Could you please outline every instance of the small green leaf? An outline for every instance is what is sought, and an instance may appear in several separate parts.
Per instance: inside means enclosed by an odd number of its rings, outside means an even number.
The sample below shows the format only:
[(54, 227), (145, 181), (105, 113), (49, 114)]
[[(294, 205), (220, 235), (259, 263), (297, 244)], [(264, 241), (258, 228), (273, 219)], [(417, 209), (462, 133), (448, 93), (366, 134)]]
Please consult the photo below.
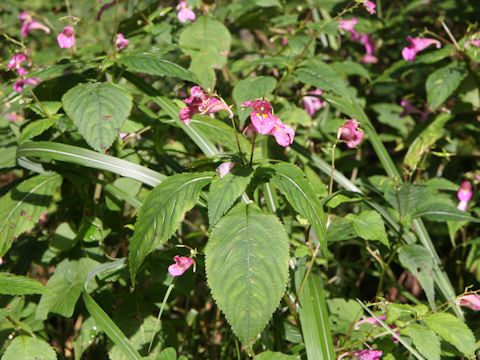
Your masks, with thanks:
[(49, 344), (42, 340), (35, 338), (27, 336), (16, 336), (13, 340), (8, 346), (3, 355), (1, 360), (56, 360), (57, 356), (55, 351)]
[(462, 321), (451, 314), (445, 313), (435, 313), (426, 317), (424, 320), (428, 327), (446, 341), (454, 346), (466, 356), (472, 356), (476, 348), (476, 341), (472, 332)]
[(135, 232), (130, 241), (129, 266), (132, 282), (134, 283), (137, 271), (142, 263), (146, 256), (169, 239), (177, 229), (186, 212), (193, 208), (198, 198), (203, 187), (210, 183), (214, 174), (210, 172), (204, 172), (200, 173), (187, 173), (174, 175), (168, 178), (152, 190), (141, 209), (135, 227)]
[(22, 131), (19, 138), (19, 143), (22, 143), (37, 136), (41, 134), (47, 130), (55, 124), (55, 118), (50, 118), (48, 119), (44, 119), (36, 120), (28, 124)]
[(372, 210), (367, 210), (369, 211), (364, 211), (357, 215), (350, 214), (345, 218), (352, 220), (353, 227), (358, 236), (365, 240), (376, 240), (382, 242), (384, 245), (389, 246), (388, 236), (387, 235), (382, 217), (377, 212)]
[(36, 294), (40, 294), (44, 292), (44, 286), (39, 282), (33, 279), (27, 277), (14, 275), (9, 273), (0, 272), (0, 294), (5, 295), (19, 295)]
[(106, 83), (96, 83), (80, 84), (69, 90), (62, 98), (63, 105), (67, 114), (73, 121), (77, 127), (80, 133), (91, 147), (98, 151), (104, 151), (109, 148), (118, 135), (118, 131), (129, 115), (132, 107), (132, 98), (124, 89), (117, 85), (105, 82)]
[(276, 216), (263, 213), (256, 205), (240, 203), (219, 221), (211, 233), (205, 252), (206, 268), (208, 283), (215, 301), (226, 317), (234, 332), (245, 346), (251, 346), (270, 319), (272, 314), (278, 305), (286, 287), (288, 278), (289, 244), (287, 235), (282, 224)]
[(232, 172), (220, 178), (219, 177), (215, 178), (210, 187), (208, 198), (208, 210), (210, 226), (215, 225), (218, 221), (230, 208), (233, 204), (243, 193), (250, 182), (253, 174), (253, 169), (248, 167), (249, 168), (239, 168), (241, 169), (234, 168)]
[(419, 352), (428, 360), (440, 360), (441, 348), (440, 341), (435, 333), (431, 330), (423, 326), (413, 324), (402, 330), (402, 334), (404, 334), (411, 338), (414, 345)]
[(349, 92), (345, 82), (341, 75), (332, 67), (324, 62), (316, 59), (304, 61), (299, 69), (297, 69), (294, 73), (298, 80), (308, 85), (328, 91), (333, 91), (341, 95), (347, 95)]
[(435, 71), (429, 75), (426, 82), (427, 102), (434, 111), (445, 101), (449, 98), (458, 87), (462, 81), (468, 74), (467, 70), (462, 66), (455, 62), (453, 62), (446, 66)]

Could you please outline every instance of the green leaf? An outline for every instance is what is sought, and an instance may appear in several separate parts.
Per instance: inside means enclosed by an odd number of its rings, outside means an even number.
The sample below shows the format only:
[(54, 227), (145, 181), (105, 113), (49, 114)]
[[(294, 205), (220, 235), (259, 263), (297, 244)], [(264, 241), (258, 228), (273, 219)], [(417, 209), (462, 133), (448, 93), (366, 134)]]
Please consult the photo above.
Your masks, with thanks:
[(130, 272), (133, 284), (135, 281), (136, 273), (146, 256), (169, 239), (177, 229), (186, 212), (193, 208), (198, 198), (203, 187), (209, 184), (214, 174), (210, 172), (204, 172), (200, 173), (187, 173), (174, 175), (168, 178), (152, 190), (141, 209), (135, 227), (135, 232), (130, 242), (129, 263)]
[(401, 265), (412, 273), (417, 279), (425, 292), (430, 305), (435, 310), (435, 299), (433, 273), (433, 260), (429, 252), (425, 247), (415, 244), (411, 244), (409, 245), (404, 245), (399, 249), (398, 254)]
[(389, 243), (383, 220), (377, 212), (372, 210), (367, 210), (369, 211), (364, 211), (357, 215), (350, 214), (345, 218), (352, 220), (353, 227), (358, 236), (365, 240), (377, 240), (383, 243), (384, 245), (389, 246)]
[(192, 24), (188, 26), (180, 33), (179, 44), (183, 52), (191, 57), (190, 69), (199, 79), (202, 86), (213, 90), (215, 83), (215, 74), (213, 69), (221, 69), (226, 63), (231, 44), (231, 36), (228, 30), (222, 23), (207, 16), (201, 16)]
[(236, 166), (233, 171), (221, 178), (217, 177), (215, 178), (210, 187), (208, 198), (208, 211), (210, 226), (215, 225), (225, 213), (230, 209), (233, 204), (243, 193), (250, 182), (253, 174), (253, 169), (248, 167), (243, 167), (238, 170)]
[(27, 336), (16, 336), (13, 340), (8, 346), (5, 352), (2, 357), (2, 360), (56, 360), (57, 356), (55, 351), (49, 344), (42, 340), (35, 338)]
[(294, 165), (286, 163), (281, 163), (273, 166), (274, 174), (271, 180), (272, 185), (278, 188), (292, 206), (300, 215), (309, 220), (317, 236), (323, 251), (327, 252), (326, 218), (320, 201), (310, 182), (306, 179), (304, 174), (299, 168)]
[(47, 130), (55, 124), (55, 118), (50, 118), (48, 119), (44, 119), (36, 120), (28, 124), (22, 131), (19, 137), (19, 143), (22, 143), (41, 134)]
[(296, 360), (301, 358), (299, 356), (289, 355), (277, 352), (267, 351), (261, 353), (254, 356), (253, 360)]
[(404, 334), (411, 338), (414, 345), (419, 352), (428, 360), (440, 360), (441, 348), (440, 341), (435, 333), (427, 328), (423, 326), (413, 324), (402, 330), (402, 334)]
[(248, 116), (250, 112), (248, 109), (242, 109), (242, 103), (247, 100), (252, 100), (260, 98), (264, 96), (267, 97), (273, 92), (277, 84), (277, 82), (275, 78), (268, 76), (257, 76), (259, 77), (243, 79), (237, 82), (233, 90), (232, 95), (235, 101), (239, 118), (242, 124)]
[(96, 83), (80, 84), (69, 90), (62, 98), (63, 106), (67, 114), (73, 121), (77, 127), (80, 133), (91, 147), (98, 151), (104, 151), (109, 148), (118, 135), (118, 131), (129, 115), (132, 107), (132, 98), (124, 89), (117, 85), (105, 82), (106, 83)]
[(53, 276), (49, 279), (45, 288), (45, 292), (41, 298), (37, 308), (35, 317), (40, 320), (46, 319), (49, 312), (57, 313), (65, 317), (71, 317), (73, 313), (76, 303), (83, 289), (84, 282), (88, 274), (99, 263), (89, 258), (83, 258), (79, 260), (63, 260), (57, 267)]
[(44, 286), (38, 281), (27, 277), (14, 275), (9, 273), (4, 272), (0, 272), (0, 294), (5, 295), (19, 295), (36, 294), (40, 294), (44, 292)]
[(416, 169), (419, 162), (425, 154), (429, 152), (431, 147), (444, 135), (444, 130), (445, 124), (453, 117), (449, 114), (441, 113), (419, 134), (411, 144), (404, 159), (404, 165), (412, 171)]
[(16, 155), (17, 147), (15, 146), (12, 146), (8, 147), (2, 147), (2, 155), (0, 158), (0, 169), (11, 168), (16, 166)]
[(449, 98), (458, 87), (462, 81), (468, 74), (467, 70), (462, 66), (456, 62), (453, 62), (446, 66), (437, 70), (429, 75), (426, 82), (427, 102), (434, 111), (445, 101)]
[(234, 332), (245, 346), (252, 345), (271, 317), (285, 291), (288, 279), (289, 241), (282, 224), (276, 216), (263, 213), (257, 206), (251, 203), (247, 205), (242, 202), (235, 207), (220, 220), (211, 233), (209, 241), (205, 249), (206, 268), (208, 283), (215, 301), (226, 317)]
[(312, 59), (304, 62), (301, 67), (294, 72), (294, 74), (298, 80), (304, 83), (326, 91), (333, 91), (340, 95), (347, 96), (349, 93), (346, 83), (342, 77), (334, 68), (322, 61), (316, 59)]
[(62, 182), (62, 178), (57, 174), (53, 173), (49, 173), (35, 176), (22, 182), (14, 187), (0, 199), (0, 212), (3, 216), (0, 220), (0, 256), (3, 256), (11, 246), (14, 239), (23, 233), (34, 228), (43, 212), (46, 211), (51, 202), (53, 196)]
[(435, 313), (426, 317), (424, 320), (428, 327), (446, 341), (454, 346), (466, 356), (472, 356), (476, 348), (476, 340), (471, 330), (460, 320), (451, 314), (445, 313)]
[(156, 55), (149, 53), (140, 53), (142, 54), (124, 55), (117, 59), (118, 62), (126, 66), (131, 71), (161, 76), (172, 76), (177, 78), (195, 83), (199, 82), (198, 81), (197, 77), (191, 72), (176, 64), (170, 61), (160, 58)]
[(352, 328), (352, 324), (353, 324), (360, 320), (363, 313), (362, 307), (354, 300), (347, 300), (340, 298), (335, 298), (331, 299), (326, 300), (328, 306), (330, 323), (331, 325), (331, 331), (336, 333), (338, 332), (342, 334), (349, 334)]

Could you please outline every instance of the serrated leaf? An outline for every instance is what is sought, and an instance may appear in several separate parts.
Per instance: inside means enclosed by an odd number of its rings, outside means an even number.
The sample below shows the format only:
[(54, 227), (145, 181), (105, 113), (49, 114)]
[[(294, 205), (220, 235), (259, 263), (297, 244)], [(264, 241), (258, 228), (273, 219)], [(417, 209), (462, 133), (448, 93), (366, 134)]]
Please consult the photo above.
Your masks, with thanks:
[(57, 267), (54, 274), (47, 282), (44, 293), (41, 298), (36, 311), (35, 317), (40, 320), (46, 319), (49, 312), (57, 313), (65, 317), (71, 317), (73, 313), (76, 303), (82, 292), (84, 282), (89, 272), (99, 264), (90, 258), (83, 258), (79, 260), (63, 260)]
[(0, 272), (0, 294), (5, 295), (17, 295), (36, 294), (40, 294), (44, 292), (44, 286), (38, 281), (24, 276), (20, 276), (4, 272)]
[(186, 212), (193, 208), (198, 198), (203, 187), (210, 183), (214, 173), (210, 172), (203, 172), (201, 173), (187, 173), (174, 175), (168, 178), (152, 190), (141, 209), (135, 227), (135, 232), (130, 242), (129, 263), (130, 273), (133, 283), (135, 280), (136, 274), (139, 268), (146, 256), (169, 239), (177, 229)]
[(23, 233), (34, 228), (43, 212), (47, 210), (54, 194), (62, 182), (62, 178), (57, 174), (50, 173), (35, 176), (22, 182), (14, 187), (0, 199), (0, 212), (3, 216), (0, 220), (0, 256), (3, 256), (11, 246), (14, 239)]
[(292, 206), (300, 215), (309, 220), (317, 236), (323, 251), (327, 252), (326, 218), (320, 201), (310, 182), (306, 179), (304, 174), (299, 168), (294, 165), (286, 163), (281, 163), (273, 166), (272, 168), (274, 172), (271, 182), (287, 199)]
[(457, 63), (453, 62), (446, 66), (435, 71), (429, 75), (426, 82), (427, 102), (434, 111), (446, 100), (450, 97), (457, 88), (468, 73), (464, 67)]
[(244, 345), (250, 346), (269, 321), (283, 294), (288, 280), (289, 241), (282, 224), (276, 216), (263, 213), (256, 205), (240, 203), (222, 218), (213, 230), (205, 250), (206, 269), (209, 287), (218, 306), (225, 315), (234, 332)]
[(2, 360), (54, 360), (58, 358), (55, 351), (49, 344), (42, 340), (28, 336), (16, 336), (13, 340), (8, 346), (5, 352), (2, 357)]
[(347, 215), (348, 219), (352, 220), (353, 227), (355, 231), (358, 236), (365, 240), (376, 240), (382, 242), (384, 245), (389, 246), (388, 236), (387, 235), (382, 217), (376, 211), (370, 210), (365, 211), (357, 215), (351, 214)]
[(431, 330), (423, 326), (413, 324), (402, 330), (402, 334), (404, 334), (411, 338), (414, 345), (417, 350), (428, 360), (440, 360), (441, 348), (440, 341), (435, 333)]
[(36, 120), (28, 124), (22, 131), (19, 137), (19, 143), (22, 143), (37, 136), (41, 134), (47, 130), (55, 124), (55, 118), (44, 119)]
[(454, 346), (466, 356), (472, 356), (476, 348), (476, 340), (471, 330), (462, 321), (451, 314), (445, 313), (435, 313), (426, 317), (424, 320), (428, 327), (446, 341)]
[(403, 245), (399, 250), (398, 254), (401, 265), (411, 272), (417, 279), (425, 292), (430, 305), (435, 310), (435, 298), (433, 274), (433, 260), (428, 250), (423, 246), (415, 244)]
[(275, 78), (268, 76), (259, 76), (257, 77), (244, 79), (238, 82), (235, 86), (233, 90), (232, 95), (236, 103), (237, 111), (239, 118), (242, 124), (248, 116), (250, 110), (242, 108), (242, 103), (247, 100), (252, 100), (260, 98), (264, 96), (267, 97), (272, 93), (276, 86), (277, 82)]
[(131, 71), (161, 76), (172, 76), (177, 78), (195, 83), (198, 82), (197, 77), (190, 71), (168, 60), (159, 58), (158, 56), (148, 53), (141, 53), (143, 54), (125, 55), (120, 57), (117, 61), (126, 66)]
[(118, 135), (118, 131), (129, 115), (132, 107), (132, 98), (124, 89), (117, 85), (105, 82), (103, 83), (96, 83), (80, 84), (69, 90), (62, 98), (63, 106), (67, 114), (73, 121), (77, 127), (79, 132), (91, 147), (98, 151), (104, 151), (109, 148)]

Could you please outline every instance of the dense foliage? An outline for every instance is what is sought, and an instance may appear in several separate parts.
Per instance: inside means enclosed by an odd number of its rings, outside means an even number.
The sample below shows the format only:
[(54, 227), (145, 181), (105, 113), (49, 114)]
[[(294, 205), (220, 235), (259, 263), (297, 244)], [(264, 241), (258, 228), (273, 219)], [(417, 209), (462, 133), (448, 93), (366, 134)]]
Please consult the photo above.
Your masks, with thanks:
[(480, 274), (479, 187), (480, 181), (480, 4), (474, 0), (351, 1), (337, 0), (236, 0), (140, 1), (136, 0), (28, 1), (13, 0), (0, 3), (1, 71), (0, 156), (0, 359), (148, 359), (155, 360), (198, 359), (407, 359), (474, 358), (479, 346)]

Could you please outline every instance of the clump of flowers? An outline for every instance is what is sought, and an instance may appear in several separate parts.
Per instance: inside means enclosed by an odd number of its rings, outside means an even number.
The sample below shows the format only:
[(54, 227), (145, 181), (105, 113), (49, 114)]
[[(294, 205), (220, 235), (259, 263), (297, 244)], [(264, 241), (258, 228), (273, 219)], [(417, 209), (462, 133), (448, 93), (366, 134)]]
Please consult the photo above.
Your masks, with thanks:
[(337, 135), (337, 139), (344, 142), (349, 148), (356, 148), (360, 144), (362, 140), (364, 135), (363, 131), (359, 128), (359, 124), (356, 119), (350, 119), (345, 122), (339, 129)]
[(40, 81), (38, 78), (33, 77), (31, 78), (25, 78), (17, 81), (13, 84), (13, 88), (15, 92), (21, 92), (23, 91), (25, 86), (28, 85), (36, 86)]
[(74, 28), (71, 26), (66, 26), (60, 34), (58, 34), (57, 39), (60, 48), (72, 48), (75, 44)]
[(171, 276), (176, 277), (183, 275), (187, 269), (188, 270), (194, 263), (194, 259), (190, 257), (180, 256), (176, 255), (174, 258), (175, 263), (169, 266), (168, 268), (168, 272), (169, 272)]
[(379, 350), (373, 350), (367, 349), (365, 350), (359, 350), (354, 352), (353, 355), (355, 359), (360, 360), (378, 360), (382, 358), (383, 352)]
[(129, 44), (129, 40), (125, 38), (123, 34), (121, 33), (117, 33), (116, 36), (116, 42), (115, 40), (117, 50), (122, 50), (128, 46)]
[(190, 96), (183, 100), (187, 106), (181, 109), (179, 113), (179, 117), (181, 121), (188, 125), (195, 114), (205, 115), (206, 114), (212, 114), (224, 110), (228, 112), (230, 117), (233, 117), (233, 114), (228, 106), (224, 101), (214, 97), (204, 92), (200, 86), (195, 86), (190, 89)]
[(7, 65), (8, 70), (15, 71), (17, 72), (19, 76), (24, 76), (28, 73), (26, 69), (21, 65), (26, 62), (29, 67), (31, 65), (30, 61), (28, 57), (25, 53), (15, 53), (10, 59)]
[(375, 14), (376, 12), (376, 4), (371, 1), (367, 0), (364, 0), (363, 3), (363, 5), (366, 11), (371, 15)]
[(457, 208), (462, 211), (466, 211), (468, 207), (468, 204), (471, 200), (473, 196), (472, 186), (470, 182), (471, 181), (464, 181), (460, 186), (460, 187), (457, 193), (457, 197), (459, 201)]
[(408, 35), (407, 40), (410, 44), (402, 49), (402, 54), (403, 58), (407, 61), (413, 62), (418, 52), (421, 52), (433, 44), (437, 49), (441, 47), (441, 43), (438, 40), (429, 38), (414, 38)]
[(362, 58), (362, 63), (376, 63), (379, 61), (374, 54), (375, 52), (375, 46), (371, 38), (368, 34), (360, 33), (355, 30), (355, 26), (358, 24), (358, 20), (355, 16), (351, 19), (341, 19), (339, 22), (339, 28), (346, 32), (350, 33), (352, 40), (359, 43), (363, 45), (365, 49), (365, 54)]
[(261, 99), (256, 99), (258, 100), (246, 101), (242, 104), (242, 107), (248, 107), (252, 109), (250, 116), (251, 123), (256, 133), (263, 135), (270, 135), (274, 136), (277, 143), (282, 146), (286, 147), (292, 144), (296, 132), (290, 127), (282, 123), (280, 119), (274, 116), (272, 107), (269, 101)]
[[(309, 91), (306, 96), (303, 97), (303, 102), (305, 111), (311, 116), (312, 116), (319, 110), (325, 106), (325, 102), (318, 97), (324, 93), (321, 89), (314, 89), (316, 90)], [(314, 95), (315, 96), (310, 96), (310, 95)]]
[(183, 23), (191, 21), (191, 22), (195, 21), (196, 17), (196, 16), (194, 12), (187, 3), (186, 1), (182, 0), (180, 0), (176, 8), (177, 10), (177, 17), (180, 22)]
[(36, 30), (41, 30), (48, 34), (50, 33), (50, 29), (48, 27), (41, 23), (33, 19), (31, 15), (27, 12), (22, 12), (18, 17), (18, 18), (21, 22), (21, 36), (23, 37), (27, 37), (30, 33), (31, 31)]

